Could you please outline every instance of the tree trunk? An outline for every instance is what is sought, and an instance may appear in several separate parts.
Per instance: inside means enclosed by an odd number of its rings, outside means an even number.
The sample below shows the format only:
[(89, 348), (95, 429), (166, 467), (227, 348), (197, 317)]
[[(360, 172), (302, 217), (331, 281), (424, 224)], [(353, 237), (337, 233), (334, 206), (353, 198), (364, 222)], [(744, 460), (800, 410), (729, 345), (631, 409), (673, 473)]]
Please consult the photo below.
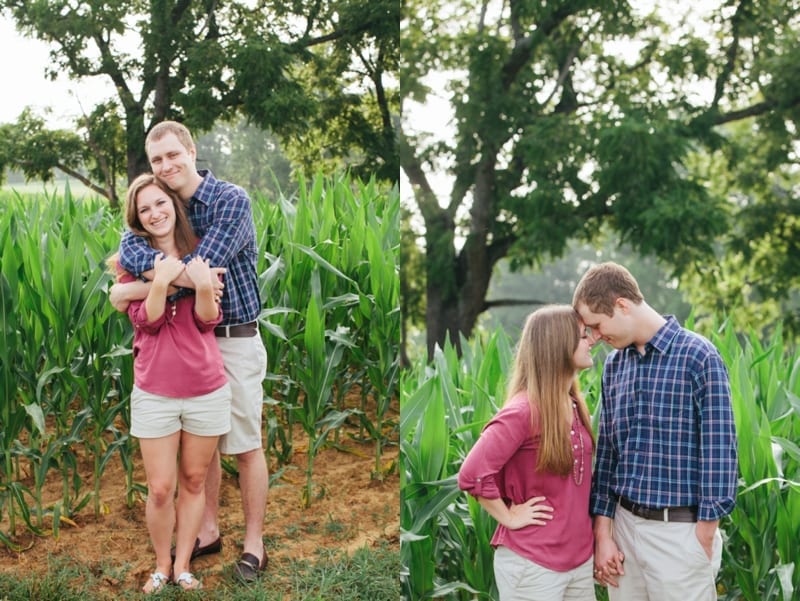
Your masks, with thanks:
[(436, 346), (442, 346), (447, 338), (460, 349), (459, 299), (458, 270), (454, 242), (455, 224), (446, 211), (440, 209), (433, 214), (429, 213), (426, 219), (426, 322), (428, 359), (432, 358)]
[[(456, 252), (455, 238), (456, 232), (455, 209), (462, 199), (462, 194), (446, 208), (441, 207), (422, 169), (421, 162), (414, 154), (401, 130), (399, 137), (400, 158), (403, 169), (414, 187), (414, 195), (425, 223), (426, 308), (427, 354), (430, 361), (437, 346), (442, 347), (448, 338), (460, 354), (461, 335), (469, 337), (479, 316), (486, 308), (485, 298), (494, 264), (506, 254), (510, 243), (489, 240), (489, 232), (494, 219), (494, 153), (489, 152), (477, 168), (472, 188), (473, 194), (470, 231), (460, 253)], [(464, 195), (470, 186), (464, 186)]]
[(470, 337), (480, 314), (485, 310), (485, 299), (493, 264), (490, 258), (489, 250), (485, 245), (481, 248), (468, 249), (469, 241), (457, 256), (453, 244), (454, 226), (448, 231), (438, 222), (434, 224), (426, 222), (426, 273), (427, 277), (426, 306), (427, 352), (430, 361), (437, 346), (442, 347), (448, 338), (461, 354), (461, 336)]
[(144, 144), (145, 138), (144, 114), (142, 110), (137, 107), (135, 110), (131, 109), (126, 110), (126, 154), (128, 183), (142, 173), (150, 171), (150, 166), (147, 157)]

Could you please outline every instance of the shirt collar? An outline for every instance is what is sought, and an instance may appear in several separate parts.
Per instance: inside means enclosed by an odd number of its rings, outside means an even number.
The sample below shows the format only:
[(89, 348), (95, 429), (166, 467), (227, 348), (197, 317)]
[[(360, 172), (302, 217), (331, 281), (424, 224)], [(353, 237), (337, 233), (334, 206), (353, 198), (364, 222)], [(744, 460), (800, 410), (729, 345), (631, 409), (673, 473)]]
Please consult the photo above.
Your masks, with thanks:
[(217, 180), (216, 179), (211, 171), (203, 169), (196, 172), (204, 178), (192, 196), (192, 199), (202, 203), (202, 204), (209, 205), (213, 199), (213, 195)]
[[(662, 326), (650, 340), (645, 345), (645, 349), (652, 348), (662, 354), (667, 352), (674, 339), (680, 331), (680, 327), (674, 315), (665, 315), (666, 322)], [(635, 344), (631, 344), (626, 348), (638, 354)]]

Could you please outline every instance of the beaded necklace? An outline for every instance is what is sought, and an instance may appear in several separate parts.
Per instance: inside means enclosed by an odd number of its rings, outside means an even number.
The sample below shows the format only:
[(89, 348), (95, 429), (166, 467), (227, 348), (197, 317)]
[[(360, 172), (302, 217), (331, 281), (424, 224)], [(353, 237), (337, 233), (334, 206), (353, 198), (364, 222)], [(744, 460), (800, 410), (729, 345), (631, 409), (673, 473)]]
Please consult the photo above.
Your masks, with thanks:
[[(580, 420), (577, 408), (577, 403), (573, 401), (574, 420), (570, 433), (573, 438), (573, 449), (577, 449), (580, 448), (580, 464), (577, 458), (574, 459), (573, 472), (573, 480), (578, 487), (582, 484), (584, 476), (584, 441), (581, 428), (580, 430)], [(578, 444), (575, 444), (574, 439), (577, 433)]]

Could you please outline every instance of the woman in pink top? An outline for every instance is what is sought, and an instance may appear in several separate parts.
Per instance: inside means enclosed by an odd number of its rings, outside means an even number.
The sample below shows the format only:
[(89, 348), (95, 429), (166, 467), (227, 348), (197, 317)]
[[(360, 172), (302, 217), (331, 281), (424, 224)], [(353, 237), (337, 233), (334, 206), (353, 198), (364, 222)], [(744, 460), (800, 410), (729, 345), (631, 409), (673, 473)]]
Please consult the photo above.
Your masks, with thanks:
[[(190, 571), (190, 556), (197, 537), (205, 503), (204, 485), (209, 464), (216, 449), (219, 436), (229, 431), (231, 390), (224, 372), (222, 359), (213, 330), (222, 318), (215, 291), (215, 276), (207, 262), (198, 257), (184, 264), (181, 259), (192, 252), (197, 242), (181, 200), (149, 174), (142, 174), (132, 182), (127, 193), (125, 210), (127, 223), (132, 232), (146, 238), (151, 246), (163, 253), (155, 261), (155, 275), (149, 293), (144, 300), (129, 303), (128, 313), (134, 328), (134, 388), (131, 394), (131, 434), (139, 438), (148, 487), (146, 522), (156, 556), (156, 568), (143, 587), (144, 593), (153, 593), (161, 589), (171, 578), (185, 590), (201, 587)], [(195, 294), (168, 296), (170, 285), (184, 270), (195, 286)], [(174, 564), (170, 549), (173, 530), (175, 534)], [(174, 495), (178, 482), (177, 509)], [(123, 272), (120, 279), (133, 278)]]
[(487, 425), (461, 467), (458, 477), (459, 487), (473, 495), (498, 524), (491, 542), (495, 549), (494, 570), (501, 601), (595, 600), (592, 571), (593, 537), (589, 507), (593, 438), (587, 406), (580, 393), (577, 378), (578, 371), (592, 366), (591, 341), (572, 306), (555, 305), (541, 308), (528, 316), (517, 351), (506, 403)]

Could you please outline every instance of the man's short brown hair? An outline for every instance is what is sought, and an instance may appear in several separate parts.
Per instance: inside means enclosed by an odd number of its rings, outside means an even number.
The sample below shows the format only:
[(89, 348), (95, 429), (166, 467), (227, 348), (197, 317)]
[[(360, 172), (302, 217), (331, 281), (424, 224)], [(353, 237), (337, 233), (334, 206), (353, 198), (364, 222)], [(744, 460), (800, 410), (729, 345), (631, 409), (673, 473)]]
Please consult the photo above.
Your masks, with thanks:
[(195, 148), (191, 134), (187, 127), (180, 123), (175, 121), (162, 121), (151, 128), (146, 137), (145, 144), (146, 151), (149, 155), (148, 149), (150, 144), (159, 140), (171, 133), (175, 135), (180, 143), (189, 151)]
[(636, 280), (626, 268), (613, 262), (605, 262), (591, 267), (583, 276), (576, 287), (573, 298), (573, 307), (577, 310), (580, 304), (584, 304), (592, 313), (600, 313), (613, 316), (615, 303), (618, 298), (625, 298), (636, 304), (641, 303), (644, 299)]

